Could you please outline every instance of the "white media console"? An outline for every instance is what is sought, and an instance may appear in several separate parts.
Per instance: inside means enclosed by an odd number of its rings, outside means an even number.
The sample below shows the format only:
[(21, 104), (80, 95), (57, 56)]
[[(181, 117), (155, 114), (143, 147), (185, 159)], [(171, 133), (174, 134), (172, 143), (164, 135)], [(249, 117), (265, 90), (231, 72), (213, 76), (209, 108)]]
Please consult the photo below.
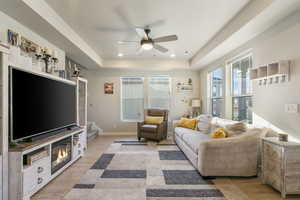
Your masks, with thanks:
[[(60, 78), (56, 76), (42, 72), (29, 69), (24, 70), (46, 77), (60, 81), (72, 83), (77, 87), (76, 93), (77, 99), (77, 104), (76, 108), (77, 114), (77, 127), (71, 130), (62, 130), (56, 134), (33, 142), (21, 142), (13, 146), (8, 147), (8, 121), (9, 117), (8, 112), (8, 103), (6, 98), (2, 98), (2, 114), (1, 118), (2, 124), (2, 142), (0, 146), (5, 150), (0, 151), (0, 157), (2, 152), (3, 165), (3, 175), (8, 175), (8, 184), (4, 184), (8, 187), (8, 197), (2, 199), (17, 200), (30, 200), (31, 196), (38, 191), (82, 156), (87, 148), (87, 134), (86, 130), (87, 122), (87, 81), (82, 78), (76, 78), (72, 81)], [(0, 88), (2, 88), (2, 97), (7, 97), (8, 95), (9, 82), (8, 77), (8, 64), (2, 64), (1, 72), (2, 78), (2, 84)], [(0, 57), (0, 61), (5, 59)], [(9, 162), (4, 162), (6, 158)], [(4, 176), (2, 180), (6, 180)]]
[[(31, 196), (39, 190), (82, 156), (84, 155), (84, 152), (87, 147), (86, 130), (85, 128), (77, 128), (73, 130), (67, 130), (55, 135), (34, 142), (26, 143), (9, 148), (9, 161), (10, 169), (9, 173), (10, 177), (9, 184), (9, 199), (14, 200), (29, 200)], [(70, 141), (70, 152), (68, 152), (70, 158), (67, 163), (66, 163), (57, 170), (53, 171), (54, 164), (57, 162), (58, 158), (53, 151), (58, 146), (54, 145), (59, 143), (61, 141), (67, 140), (66, 139)], [(28, 162), (30, 156), (38, 155), (42, 154)], [(65, 153), (59, 153), (66, 155), (66, 151)], [(60, 160), (61, 163), (64, 160)]]

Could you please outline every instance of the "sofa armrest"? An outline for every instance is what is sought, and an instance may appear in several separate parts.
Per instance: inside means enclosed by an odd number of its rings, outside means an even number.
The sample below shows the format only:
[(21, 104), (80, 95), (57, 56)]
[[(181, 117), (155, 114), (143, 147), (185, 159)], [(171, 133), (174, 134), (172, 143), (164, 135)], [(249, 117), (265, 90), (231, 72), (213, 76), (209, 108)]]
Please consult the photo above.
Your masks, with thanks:
[(244, 136), (240, 136), (228, 138), (219, 139), (215, 139), (207, 141), (201, 142), (199, 146), (198, 155), (198, 166), (201, 173), (205, 176), (238, 176), (243, 173), (246, 176), (253, 176), (257, 174), (258, 152), (259, 138), (251, 135), (246, 135)]

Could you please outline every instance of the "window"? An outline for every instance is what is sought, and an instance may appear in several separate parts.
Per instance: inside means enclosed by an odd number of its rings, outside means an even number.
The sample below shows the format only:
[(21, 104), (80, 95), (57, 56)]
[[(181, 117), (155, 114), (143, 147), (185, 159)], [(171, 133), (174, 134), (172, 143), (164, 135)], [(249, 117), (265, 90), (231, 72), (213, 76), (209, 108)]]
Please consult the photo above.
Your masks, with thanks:
[(121, 119), (124, 121), (138, 121), (142, 120), (143, 116), (144, 104), (144, 79), (141, 77), (121, 77)]
[(211, 103), (211, 107), (212, 115), (215, 116), (219, 117), (223, 116), (224, 100), (224, 69), (222, 68), (220, 68), (212, 72), (211, 73), (210, 81)]
[(233, 120), (240, 121), (245, 121), (252, 124), (252, 87), (250, 77), (250, 70), (252, 67), (252, 58), (250, 55), (232, 63), (232, 92), (233, 100), (232, 98), (233, 112)]
[(167, 76), (154, 76), (149, 78), (148, 89), (148, 106), (149, 108), (162, 109), (169, 109), (170, 105), (170, 82), (171, 82), (169, 77)]

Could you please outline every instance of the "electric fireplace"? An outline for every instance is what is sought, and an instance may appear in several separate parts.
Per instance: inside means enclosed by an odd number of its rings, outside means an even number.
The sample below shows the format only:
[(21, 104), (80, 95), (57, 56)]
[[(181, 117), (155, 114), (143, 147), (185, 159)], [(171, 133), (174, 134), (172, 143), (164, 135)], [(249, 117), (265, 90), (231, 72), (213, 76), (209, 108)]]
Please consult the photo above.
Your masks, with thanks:
[(71, 161), (72, 155), (71, 149), (72, 147), (72, 141), (71, 137), (68, 137), (64, 139), (56, 142), (52, 144), (51, 153), (51, 174), (53, 174), (64, 166), (70, 161)]

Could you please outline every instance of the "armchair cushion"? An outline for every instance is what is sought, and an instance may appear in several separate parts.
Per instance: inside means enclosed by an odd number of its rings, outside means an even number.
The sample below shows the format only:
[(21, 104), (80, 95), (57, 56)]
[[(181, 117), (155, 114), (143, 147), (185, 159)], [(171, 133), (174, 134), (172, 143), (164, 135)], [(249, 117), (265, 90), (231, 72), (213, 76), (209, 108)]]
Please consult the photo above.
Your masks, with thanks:
[(159, 126), (152, 124), (145, 124), (141, 126), (141, 130), (145, 132), (151, 132), (155, 133), (157, 131), (157, 127)]
[(164, 117), (160, 116), (162, 117), (158, 116), (146, 116), (145, 119), (145, 124), (159, 124), (163, 122), (164, 121)]

